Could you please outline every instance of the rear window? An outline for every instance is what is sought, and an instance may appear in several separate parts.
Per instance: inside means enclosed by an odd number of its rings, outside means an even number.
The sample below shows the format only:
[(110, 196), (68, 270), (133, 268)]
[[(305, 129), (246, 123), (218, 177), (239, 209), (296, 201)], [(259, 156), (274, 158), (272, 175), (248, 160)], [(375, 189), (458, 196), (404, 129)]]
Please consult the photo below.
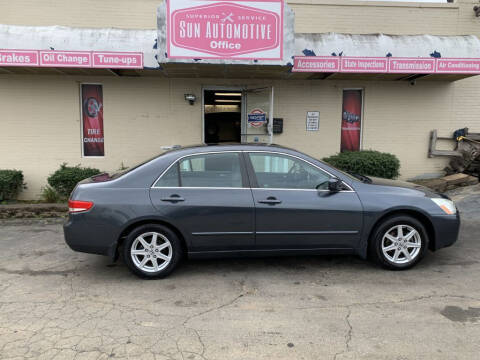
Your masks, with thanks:
[(114, 172), (102, 174), (102, 176), (107, 176), (110, 178), (107, 180), (112, 180), (120, 177), (130, 172), (147, 163), (158, 158), (159, 157), (165, 154), (166, 153), (162, 153), (155, 156), (147, 160), (143, 161), (125, 169)]

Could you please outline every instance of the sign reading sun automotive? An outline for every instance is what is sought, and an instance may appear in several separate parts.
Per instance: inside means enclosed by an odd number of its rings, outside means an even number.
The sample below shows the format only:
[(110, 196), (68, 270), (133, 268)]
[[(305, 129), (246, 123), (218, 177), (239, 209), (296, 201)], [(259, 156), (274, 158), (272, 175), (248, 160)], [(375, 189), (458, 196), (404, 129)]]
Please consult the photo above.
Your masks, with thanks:
[(281, 60), (283, 56), (283, 0), (236, 0), (230, 1), (200, 0), (196, 1), (188, 0), (167, 0), (167, 52), (169, 58), (232, 59)]

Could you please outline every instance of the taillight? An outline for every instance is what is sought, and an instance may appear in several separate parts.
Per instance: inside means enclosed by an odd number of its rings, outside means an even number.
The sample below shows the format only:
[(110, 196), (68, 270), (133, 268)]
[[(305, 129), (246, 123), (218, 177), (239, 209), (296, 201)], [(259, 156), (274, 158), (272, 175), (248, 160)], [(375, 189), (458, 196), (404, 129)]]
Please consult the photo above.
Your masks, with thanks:
[(94, 204), (94, 203), (89, 201), (69, 200), (68, 202), (69, 212), (72, 213), (76, 213), (86, 211), (92, 208)]

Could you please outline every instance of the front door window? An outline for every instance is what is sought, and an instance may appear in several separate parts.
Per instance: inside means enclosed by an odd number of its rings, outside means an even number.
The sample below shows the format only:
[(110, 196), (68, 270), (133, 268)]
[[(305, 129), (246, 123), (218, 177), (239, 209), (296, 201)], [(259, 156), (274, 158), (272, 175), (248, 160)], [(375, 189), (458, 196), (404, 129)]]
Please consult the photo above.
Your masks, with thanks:
[(259, 188), (280, 189), (327, 189), (330, 177), (328, 174), (314, 166), (302, 160), (285, 155), (265, 153), (250, 153), (249, 155), (256, 177)]

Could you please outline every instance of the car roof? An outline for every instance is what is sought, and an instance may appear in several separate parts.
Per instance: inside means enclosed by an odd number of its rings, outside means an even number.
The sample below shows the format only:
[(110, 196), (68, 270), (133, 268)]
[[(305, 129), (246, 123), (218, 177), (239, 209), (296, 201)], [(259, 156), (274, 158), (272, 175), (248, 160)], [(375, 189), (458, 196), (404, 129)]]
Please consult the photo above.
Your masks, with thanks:
[(291, 151), (298, 152), (297, 150), (275, 144), (259, 143), (222, 143), (220, 144), (202, 144), (185, 146), (175, 147), (167, 152), (187, 153), (191, 153), (197, 151), (203, 152), (206, 151), (224, 151), (228, 150), (232, 151), (238, 150), (238, 151), (266, 149), (264, 150), (287, 150)]

